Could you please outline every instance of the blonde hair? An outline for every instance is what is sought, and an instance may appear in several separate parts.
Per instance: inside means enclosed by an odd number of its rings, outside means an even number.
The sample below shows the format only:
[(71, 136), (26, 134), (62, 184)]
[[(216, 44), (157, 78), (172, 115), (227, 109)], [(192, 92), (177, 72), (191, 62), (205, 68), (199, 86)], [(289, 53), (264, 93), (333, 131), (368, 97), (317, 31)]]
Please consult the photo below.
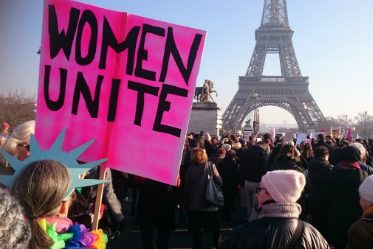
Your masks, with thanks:
[(34, 134), (35, 128), (35, 122), (36, 121), (32, 120), (21, 124), (16, 127), (6, 140), (2, 147), (4, 150), (11, 154), (15, 157), (18, 158), (18, 156), (17, 145), (29, 143), (30, 135)]
[(191, 156), (191, 160), (193, 164), (202, 164), (207, 162), (208, 158), (207, 154), (205, 150), (206, 149), (197, 148), (199, 149), (196, 149), (192, 150)]

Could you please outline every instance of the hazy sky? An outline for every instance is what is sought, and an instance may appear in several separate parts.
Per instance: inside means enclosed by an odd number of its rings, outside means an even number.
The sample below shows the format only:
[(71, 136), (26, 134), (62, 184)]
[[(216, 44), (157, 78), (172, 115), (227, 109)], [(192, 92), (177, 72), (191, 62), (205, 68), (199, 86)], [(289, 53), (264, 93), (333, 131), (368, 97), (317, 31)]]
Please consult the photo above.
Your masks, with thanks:
[[(309, 77), (311, 94), (325, 116), (347, 115), (353, 118), (357, 113), (367, 111), (369, 115), (373, 114), (372, 82), (373, 76), (373, 0), (368, 0), (287, 0), (290, 27), (294, 30), (293, 41), (295, 51), (302, 74)], [(245, 74), (255, 45), (254, 30), (260, 26), (263, 4), (263, 0), (189, 0), (185, 1), (177, 0), (82, 0), (82, 2), (114, 10), (126, 12), (155, 19), (206, 30), (207, 36), (197, 84), (201, 86), (205, 78), (213, 80), (219, 96), (214, 99), (224, 111), (238, 89), (238, 77)], [(0, 0), (0, 94), (19, 90), (34, 95), (37, 91), (39, 57), (37, 53), (41, 38), (42, 0)], [(294, 118), (284, 110), (274, 107), (260, 108), (261, 121), (268, 123), (295, 123)], [(266, 72), (272, 75), (279, 74), (278, 60), (271, 60), (266, 66)]]

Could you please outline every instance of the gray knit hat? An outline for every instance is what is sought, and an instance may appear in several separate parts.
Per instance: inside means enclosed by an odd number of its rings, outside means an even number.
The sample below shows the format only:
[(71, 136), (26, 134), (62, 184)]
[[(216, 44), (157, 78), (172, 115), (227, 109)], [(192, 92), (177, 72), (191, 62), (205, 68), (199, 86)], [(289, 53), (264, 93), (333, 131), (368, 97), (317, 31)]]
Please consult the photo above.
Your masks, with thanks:
[(13, 197), (10, 194), (6, 189), (0, 187), (0, 244), (2, 249), (21, 249), (28, 248), (29, 242), (31, 235), (31, 231), (29, 226), (22, 213), (21, 207), (17, 200)]

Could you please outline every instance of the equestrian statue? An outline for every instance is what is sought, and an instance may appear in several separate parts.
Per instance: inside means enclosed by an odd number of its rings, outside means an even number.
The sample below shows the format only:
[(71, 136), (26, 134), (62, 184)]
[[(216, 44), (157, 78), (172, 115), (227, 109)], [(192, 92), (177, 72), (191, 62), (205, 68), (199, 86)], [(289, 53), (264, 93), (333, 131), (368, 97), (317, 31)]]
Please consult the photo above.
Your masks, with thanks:
[(217, 97), (217, 92), (218, 91), (214, 90), (214, 85), (213, 81), (209, 80), (206, 79), (202, 87), (196, 87), (194, 98), (195, 100), (196, 98), (197, 102), (215, 102), (210, 94), (214, 92), (216, 97)]

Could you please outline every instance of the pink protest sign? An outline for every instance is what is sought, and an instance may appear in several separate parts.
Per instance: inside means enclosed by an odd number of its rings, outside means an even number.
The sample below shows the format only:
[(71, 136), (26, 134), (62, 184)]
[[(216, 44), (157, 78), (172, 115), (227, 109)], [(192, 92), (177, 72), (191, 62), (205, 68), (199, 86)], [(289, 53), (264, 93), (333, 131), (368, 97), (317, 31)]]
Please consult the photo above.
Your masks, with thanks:
[(149, 178), (170, 184), (175, 184), (191, 109), (192, 101), (204, 43), (205, 35), (203, 31), (120, 12), (100, 8), (72, 1), (46, 0), (44, 4), (43, 29), (36, 120), (36, 137), (43, 148), (50, 146), (62, 129), (66, 128), (66, 137), (63, 149), (68, 151), (89, 140), (94, 139), (94, 144), (80, 157), (85, 162), (108, 157), (107, 167)]

